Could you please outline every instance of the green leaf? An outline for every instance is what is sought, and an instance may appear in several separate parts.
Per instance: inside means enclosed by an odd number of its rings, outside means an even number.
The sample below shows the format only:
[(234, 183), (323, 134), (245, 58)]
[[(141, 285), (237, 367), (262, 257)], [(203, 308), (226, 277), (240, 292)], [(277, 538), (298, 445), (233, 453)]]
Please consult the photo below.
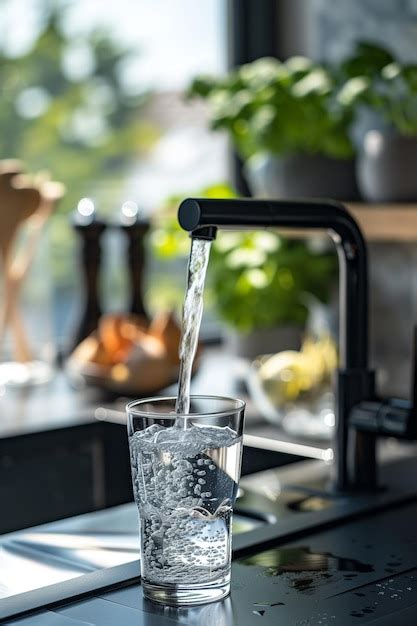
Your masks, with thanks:
[(361, 99), (363, 100), (369, 90), (371, 82), (369, 78), (365, 76), (359, 76), (350, 79), (343, 85), (337, 95), (337, 99), (343, 106), (351, 106)]
[(332, 73), (325, 66), (316, 64), (303, 57), (294, 57), (282, 63), (275, 59), (265, 58), (246, 65), (207, 86), (206, 77), (193, 82), (194, 88), (208, 103), (210, 125), (212, 130), (226, 130), (244, 161), (261, 152), (276, 155), (286, 155), (304, 153), (318, 153), (345, 158), (355, 153), (350, 138), (350, 128), (354, 116), (353, 109), (354, 103), (347, 98), (338, 101)]
[(410, 64), (408, 65), (404, 65), (402, 69), (402, 74), (408, 85), (410, 89), (415, 93), (417, 93), (417, 64)]
[(322, 68), (316, 68), (295, 83), (292, 88), (292, 94), (298, 98), (304, 98), (310, 95), (325, 95), (329, 93), (331, 88), (331, 80), (327, 72)]
[(393, 54), (388, 49), (376, 44), (369, 42), (361, 41), (357, 43), (353, 54), (342, 63), (342, 70), (347, 77), (363, 76), (372, 77), (378, 75), (385, 66), (395, 61)]

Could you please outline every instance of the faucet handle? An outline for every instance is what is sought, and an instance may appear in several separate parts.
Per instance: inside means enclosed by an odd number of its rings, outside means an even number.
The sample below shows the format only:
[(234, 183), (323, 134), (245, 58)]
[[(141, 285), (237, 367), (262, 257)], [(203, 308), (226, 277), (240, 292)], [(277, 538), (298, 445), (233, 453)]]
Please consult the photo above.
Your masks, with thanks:
[(349, 418), (349, 424), (358, 430), (369, 432), (384, 436), (392, 436), (404, 439), (417, 439), (417, 324), (413, 329), (411, 376), (411, 387), (410, 400), (394, 398), (387, 398), (382, 400), (374, 399), (366, 400), (361, 402), (352, 408)]
[(411, 390), (410, 396), (412, 405), (410, 410), (415, 414), (417, 420), (417, 325), (414, 325), (413, 330), (412, 354), (411, 373)]

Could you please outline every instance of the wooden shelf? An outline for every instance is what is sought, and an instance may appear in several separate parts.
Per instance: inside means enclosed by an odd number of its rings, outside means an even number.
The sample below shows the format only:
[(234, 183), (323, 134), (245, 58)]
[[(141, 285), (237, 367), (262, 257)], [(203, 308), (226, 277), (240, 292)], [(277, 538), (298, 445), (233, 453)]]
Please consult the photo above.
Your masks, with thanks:
[[(417, 242), (417, 203), (404, 204), (378, 204), (356, 203), (343, 202), (344, 206), (350, 211), (359, 225), (367, 241), (372, 242), (381, 242), (392, 243), (396, 242), (409, 243)], [(288, 237), (295, 238), (311, 237), (312, 230), (292, 229), (279, 229), (282, 234)]]
[(417, 242), (417, 203), (408, 204), (404, 203), (400, 204), (376, 204), (346, 203), (346, 206), (355, 218), (368, 241), (391, 242)]

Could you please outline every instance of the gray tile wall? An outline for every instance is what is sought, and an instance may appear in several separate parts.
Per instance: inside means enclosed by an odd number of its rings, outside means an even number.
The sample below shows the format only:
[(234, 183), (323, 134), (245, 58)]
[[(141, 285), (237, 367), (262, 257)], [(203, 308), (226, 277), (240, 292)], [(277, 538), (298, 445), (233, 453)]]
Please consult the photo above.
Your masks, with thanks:
[[(369, 255), (370, 273), (370, 347), (372, 365), (378, 372), (379, 389), (381, 393), (409, 396), (412, 327), (417, 321), (417, 253), (415, 244), (384, 243), (370, 245)], [(309, 54), (316, 59), (339, 61), (349, 53), (357, 40), (369, 40), (390, 48), (401, 60), (417, 62), (417, 0), (304, 0), (304, 11), (308, 12), (309, 33), (305, 39), (306, 47), (302, 52)], [(359, 119), (354, 134), (356, 142), (360, 146), (363, 135), (368, 128), (382, 126), (381, 120), (369, 114), (362, 114)]]
[(355, 41), (359, 39), (368, 39), (390, 47), (403, 60), (417, 60), (417, 0), (305, 0), (305, 9), (310, 15), (311, 36), (309, 38), (310, 53), (317, 59), (331, 59), (336, 61), (344, 57), (351, 49)]

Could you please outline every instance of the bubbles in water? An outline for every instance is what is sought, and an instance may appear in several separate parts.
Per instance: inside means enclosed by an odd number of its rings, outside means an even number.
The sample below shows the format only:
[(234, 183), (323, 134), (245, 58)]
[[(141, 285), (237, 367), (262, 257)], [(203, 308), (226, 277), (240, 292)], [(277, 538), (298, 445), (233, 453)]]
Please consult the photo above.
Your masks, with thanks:
[[(237, 483), (223, 470), (239, 463), (242, 439), (230, 428), (192, 426), (186, 430), (154, 424), (143, 431), (136, 432), (129, 439), (135, 500), (139, 506), (142, 546), (141, 564), (143, 580), (164, 583), (205, 583), (219, 580), (228, 576), (231, 550), (230, 533), (232, 507), (237, 491)], [(214, 467), (209, 478), (202, 468), (206, 461)], [(201, 477), (202, 471), (207, 478)]]

